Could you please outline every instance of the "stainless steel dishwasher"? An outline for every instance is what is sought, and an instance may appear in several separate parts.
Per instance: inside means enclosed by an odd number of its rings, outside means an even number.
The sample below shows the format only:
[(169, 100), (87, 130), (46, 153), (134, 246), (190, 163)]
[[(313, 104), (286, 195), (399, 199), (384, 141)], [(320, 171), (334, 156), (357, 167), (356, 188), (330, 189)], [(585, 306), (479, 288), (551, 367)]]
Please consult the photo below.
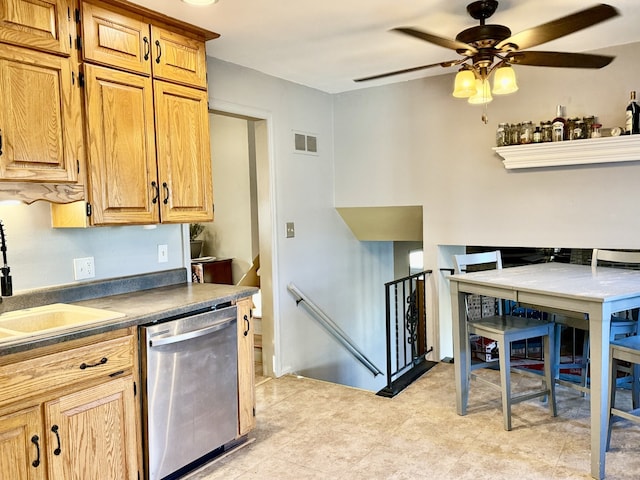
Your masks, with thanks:
[(237, 310), (234, 306), (197, 313), (148, 326), (141, 327), (142, 393), (145, 439), (145, 458), (149, 480), (175, 478), (197, 464), (221, 446), (234, 440), (237, 435), (238, 415), (237, 390)]

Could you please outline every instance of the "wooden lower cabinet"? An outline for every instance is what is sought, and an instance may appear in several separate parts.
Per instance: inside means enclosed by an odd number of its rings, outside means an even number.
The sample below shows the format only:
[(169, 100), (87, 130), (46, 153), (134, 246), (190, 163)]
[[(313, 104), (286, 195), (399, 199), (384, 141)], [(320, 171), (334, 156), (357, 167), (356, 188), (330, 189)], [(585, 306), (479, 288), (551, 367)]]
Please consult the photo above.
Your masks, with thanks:
[(136, 452), (137, 437), (136, 432), (134, 388), (132, 375), (64, 396), (45, 404), (46, 430), (48, 437), (49, 473), (50, 479), (71, 480), (136, 480), (138, 476)]
[[(135, 396), (134, 366), (136, 357), (132, 335), (120, 337), (103, 333), (104, 341), (85, 339), (68, 350), (44, 347), (46, 354), (40, 355), (34, 350), (34, 358), (25, 358), (19, 362), (0, 363), (0, 478), (15, 480), (137, 480), (142, 472), (139, 468), (141, 455), (139, 437), (139, 406)], [(23, 375), (24, 383), (8, 381), (5, 374), (33, 371), (33, 361), (40, 364), (40, 370), (35, 372), (33, 378)], [(38, 380), (44, 372), (57, 369), (61, 371), (51, 373), (52, 378), (69, 379), (69, 385), (62, 381), (50, 382), (44, 389)], [(82, 365), (81, 361), (91, 361), (86, 352), (88, 348), (108, 361)], [(69, 366), (57, 361), (65, 357), (69, 358)], [(122, 348), (129, 343), (132, 347), (128, 354)]]
[(15, 480), (46, 480), (46, 464), (44, 458), (43, 444), (44, 440), (43, 431), (42, 414), (40, 405), (32, 406), (7, 414), (0, 416), (0, 472), (3, 478)]
[(237, 301), (238, 329), (238, 389), (239, 423), (238, 432), (240, 436), (244, 435), (251, 431), (255, 426), (255, 376), (253, 356), (254, 336), (254, 329), (253, 320), (251, 316), (252, 302), (251, 297)]

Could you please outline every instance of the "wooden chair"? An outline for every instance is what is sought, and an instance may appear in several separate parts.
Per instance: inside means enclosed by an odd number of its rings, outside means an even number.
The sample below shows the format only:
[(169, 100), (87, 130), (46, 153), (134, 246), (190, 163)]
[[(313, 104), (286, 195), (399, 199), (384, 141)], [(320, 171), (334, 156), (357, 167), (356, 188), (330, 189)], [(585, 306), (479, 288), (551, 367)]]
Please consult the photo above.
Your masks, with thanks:
[[(629, 336), (612, 342), (610, 346), (610, 359), (609, 366), (611, 374), (609, 385), (609, 402), (608, 409), (610, 413), (608, 428), (607, 444), (606, 449), (609, 450), (612, 429), (612, 425), (617, 418), (622, 418), (640, 424), (640, 386), (639, 382), (640, 376), (640, 336)], [(615, 399), (617, 387), (616, 376), (621, 362), (629, 362), (632, 366), (632, 411), (621, 410), (615, 407)]]
[[(470, 318), (469, 311), (467, 303), (467, 329), (470, 334), (477, 335), (494, 341), (498, 344), (500, 375), (500, 386), (488, 381), (488, 383), (501, 389), (502, 406), (504, 426), (505, 430), (511, 430), (511, 405), (537, 397), (548, 397), (549, 410), (552, 416), (556, 416), (555, 385), (553, 374), (554, 358), (551, 346), (554, 342), (554, 330), (553, 323), (540, 320), (502, 314), (501, 307), (497, 307), (497, 314), (479, 318)], [(511, 393), (511, 362), (510, 355), (512, 342), (530, 339), (542, 336), (544, 347), (544, 375), (541, 389), (516, 395)], [(469, 265), (489, 265), (494, 264), (496, 269), (502, 269), (502, 264), (500, 251), (462, 255), (454, 255), (455, 273), (465, 273)], [(467, 356), (468, 372), (486, 367), (488, 363), (471, 364), (471, 356)], [(466, 382), (468, 388), (469, 377)], [(480, 376), (476, 379), (483, 380)], [(495, 365), (495, 361), (490, 364)]]
[[(556, 325), (556, 343), (555, 348), (556, 358), (560, 363), (561, 337), (561, 328), (568, 327), (584, 330), (583, 349), (583, 359), (581, 363), (566, 364), (558, 363), (556, 383), (581, 391), (583, 395), (589, 391), (588, 380), (588, 374), (590, 359), (589, 325), (587, 316), (580, 318), (572, 318), (559, 315), (554, 318)], [(630, 252), (594, 249), (592, 253), (591, 267), (595, 270), (600, 262), (608, 262), (614, 264), (640, 265), (640, 252)], [(628, 318), (624, 312), (613, 315), (611, 319), (610, 341), (637, 334), (638, 325), (637, 319)], [(558, 373), (559, 368), (573, 368), (581, 370), (580, 381), (576, 383), (560, 379)], [(630, 370), (620, 365), (619, 370), (627, 372), (626, 380), (630, 382)], [(626, 381), (622, 379), (618, 383)]]

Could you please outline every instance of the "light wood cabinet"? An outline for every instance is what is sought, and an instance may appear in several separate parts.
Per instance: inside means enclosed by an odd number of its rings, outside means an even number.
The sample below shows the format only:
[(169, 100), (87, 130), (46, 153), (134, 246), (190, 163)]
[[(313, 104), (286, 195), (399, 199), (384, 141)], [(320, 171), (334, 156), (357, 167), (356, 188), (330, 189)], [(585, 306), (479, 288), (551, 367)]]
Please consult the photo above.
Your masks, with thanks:
[(3, 478), (15, 480), (46, 480), (46, 464), (44, 460), (42, 415), (39, 406), (32, 406), (4, 415), (0, 416), (0, 470)]
[(154, 90), (156, 121), (156, 140), (158, 164), (158, 181), (160, 187), (161, 222), (176, 223), (205, 222), (213, 220), (213, 196), (210, 148), (208, 103), (207, 92), (165, 82), (154, 80)]
[(238, 430), (239, 436), (245, 435), (255, 427), (255, 378), (254, 355), (253, 351), (254, 343), (254, 329), (253, 320), (251, 316), (252, 302), (251, 298), (237, 300), (238, 330), (238, 399), (239, 423)]
[(0, 44), (0, 149), (0, 180), (32, 182), (76, 182), (80, 165), (78, 145), (81, 134), (81, 111), (80, 90), (74, 81), (78, 73), (73, 73), (69, 59), (9, 45)]
[(159, 198), (160, 192), (157, 173), (152, 82), (150, 78), (92, 65), (85, 65), (85, 76), (89, 185), (89, 200), (92, 205), (93, 224), (159, 223)]
[(3, 477), (21, 480), (67, 480), (72, 479), (95, 480), (134, 480), (138, 478), (140, 459), (138, 418), (139, 410), (135, 397), (135, 381), (137, 358), (135, 350), (134, 328), (67, 342), (69, 345), (55, 345), (0, 358), (0, 471)]
[(49, 479), (138, 480), (138, 465), (135, 453), (137, 438), (134, 402), (134, 388), (132, 376), (130, 375), (97, 386), (67, 395), (45, 404), (46, 430), (49, 437), (49, 451), (53, 451), (53, 456), (49, 456)]
[(83, 59), (87, 61), (145, 75), (151, 75), (155, 78), (206, 89), (207, 85), (206, 72), (206, 54), (204, 41), (151, 23), (143, 16), (114, 7), (92, 2), (82, 2), (83, 31)]
[(20, 45), (42, 51), (69, 56), (72, 50), (72, 46), (75, 39), (73, 32), (73, 3), (69, 0), (0, 0), (0, 42), (10, 43), (16, 45)]

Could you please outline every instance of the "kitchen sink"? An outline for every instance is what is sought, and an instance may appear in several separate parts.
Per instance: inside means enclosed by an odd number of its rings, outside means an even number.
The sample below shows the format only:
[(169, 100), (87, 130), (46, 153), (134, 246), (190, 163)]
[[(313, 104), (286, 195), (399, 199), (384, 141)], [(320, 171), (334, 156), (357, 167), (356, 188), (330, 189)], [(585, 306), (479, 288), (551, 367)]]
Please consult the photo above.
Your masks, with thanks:
[(31, 334), (89, 324), (124, 317), (122, 313), (106, 310), (67, 304), (60, 303), (9, 312), (0, 315), (0, 338), (25, 334)]

